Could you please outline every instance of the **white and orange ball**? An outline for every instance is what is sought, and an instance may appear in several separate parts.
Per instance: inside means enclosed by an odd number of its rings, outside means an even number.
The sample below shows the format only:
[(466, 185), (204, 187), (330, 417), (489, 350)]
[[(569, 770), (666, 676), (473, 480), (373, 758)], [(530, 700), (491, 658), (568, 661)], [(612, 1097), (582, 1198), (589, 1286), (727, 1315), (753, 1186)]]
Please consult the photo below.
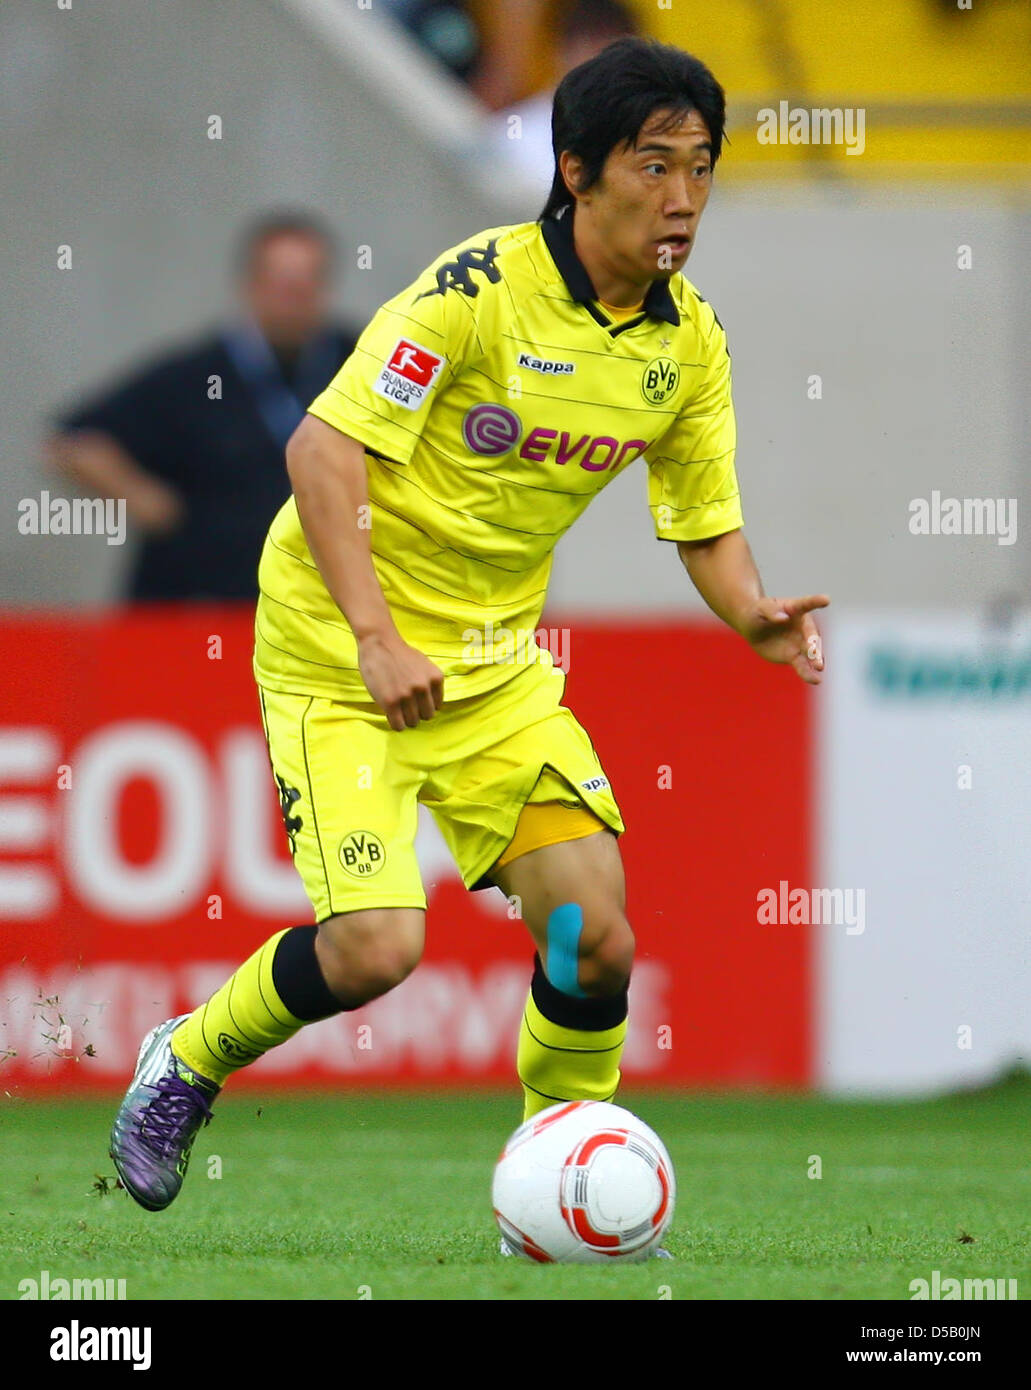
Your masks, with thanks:
[(538, 1262), (597, 1264), (641, 1261), (653, 1255), (674, 1216), (675, 1181), (672, 1163), (662, 1142), (650, 1127), (625, 1108), (604, 1102), (576, 1101), (559, 1103), (535, 1115), (516, 1130), (503, 1149), (495, 1169), (492, 1196), (497, 1223), (512, 1252)]

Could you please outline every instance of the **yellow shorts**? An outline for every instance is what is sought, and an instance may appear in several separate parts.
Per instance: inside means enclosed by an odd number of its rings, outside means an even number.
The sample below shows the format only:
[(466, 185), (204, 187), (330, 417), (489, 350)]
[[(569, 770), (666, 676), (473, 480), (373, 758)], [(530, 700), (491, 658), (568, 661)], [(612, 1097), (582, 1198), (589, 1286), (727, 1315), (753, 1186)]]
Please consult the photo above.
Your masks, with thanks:
[[(319, 922), (338, 913), (381, 907), (427, 905), (414, 847), (419, 801), (431, 811), (468, 888), (491, 887), (488, 872), (512, 840), (526, 803), (558, 802), (587, 809), (618, 835), (625, 829), (617, 804), (589, 737), (569, 710), (560, 704), (566, 679), (559, 668), (536, 663), (522, 668), (502, 685), (483, 694), (445, 704), (430, 721), (395, 732), (375, 704), (339, 703), (320, 697), (259, 689), (264, 727), (292, 855)], [(570, 839), (586, 833), (575, 821)]]

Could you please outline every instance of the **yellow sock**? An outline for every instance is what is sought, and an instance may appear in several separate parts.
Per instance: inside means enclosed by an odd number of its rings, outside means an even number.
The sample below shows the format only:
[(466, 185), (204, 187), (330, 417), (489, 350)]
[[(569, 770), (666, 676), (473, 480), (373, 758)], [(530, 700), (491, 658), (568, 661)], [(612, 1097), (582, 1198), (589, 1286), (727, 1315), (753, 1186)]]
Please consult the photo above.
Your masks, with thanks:
[(554, 1024), (542, 1014), (531, 992), (528, 997), (520, 1029), (517, 1057), (517, 1071), (524, 1090), (524, 1120), (559, 1101), (582, 1099), (608, 1101), (613, 1098), (620, 1081), (619, 1065), (627, 1030), (626, 1018), (614, 1026), (600, 1031), (579, 1030)]
[(286, 1010), (273, 984), (272, 963), (276, 948), (288, 928), (272, 937), (242, 965), (206, 1003), (195, 1010), (173, 1033), (171, 1043), (174, 1054), (203, 1077), (221, 1086), (230, 1074), (256, 1060), (268, 1050), (292, 1037), (306, 1023)]

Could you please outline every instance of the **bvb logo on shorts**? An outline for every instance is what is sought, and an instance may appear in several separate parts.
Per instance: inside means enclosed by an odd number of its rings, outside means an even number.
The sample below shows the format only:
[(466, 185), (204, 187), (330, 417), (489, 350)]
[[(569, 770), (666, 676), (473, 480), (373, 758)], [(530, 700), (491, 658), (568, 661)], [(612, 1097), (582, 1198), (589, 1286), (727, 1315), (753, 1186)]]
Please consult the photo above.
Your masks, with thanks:
[(651, 361), (644, 370), (641, 383), (642, 393), (646, 401), (654, 405), (665, 404), (675, 393), (679, 384), (680, 374), (678, 364), (669, 357), (659, 357)]
[(368, 878), (379, 872), (385, 863), (386, 854), (381, 839), (367, 831), (356, 831), (348, 834), (341, 842), (339, 850), (339, 858), (342, 866), (348, 873), (357, 878)]

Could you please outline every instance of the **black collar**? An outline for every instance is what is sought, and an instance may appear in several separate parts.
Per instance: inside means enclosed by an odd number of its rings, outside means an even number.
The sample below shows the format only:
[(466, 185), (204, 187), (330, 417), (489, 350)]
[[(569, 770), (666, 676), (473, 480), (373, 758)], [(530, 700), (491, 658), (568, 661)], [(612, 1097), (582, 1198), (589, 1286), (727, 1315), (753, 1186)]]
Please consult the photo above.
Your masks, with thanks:
[[(559, 218), (550, 216), (541, 220), (542, 233), (546, 244), (575, 303), (590, 303), (599, 299), (589, 275), (575, 249), (573, 238), (573, 213), (567, 207)], [(659, 279), (651, 282), (643, 302), (643, 311), (652, 317), (666, 322), (675, 327), (680, 324), (680, 317), (673, 300), (668, 281)]]

